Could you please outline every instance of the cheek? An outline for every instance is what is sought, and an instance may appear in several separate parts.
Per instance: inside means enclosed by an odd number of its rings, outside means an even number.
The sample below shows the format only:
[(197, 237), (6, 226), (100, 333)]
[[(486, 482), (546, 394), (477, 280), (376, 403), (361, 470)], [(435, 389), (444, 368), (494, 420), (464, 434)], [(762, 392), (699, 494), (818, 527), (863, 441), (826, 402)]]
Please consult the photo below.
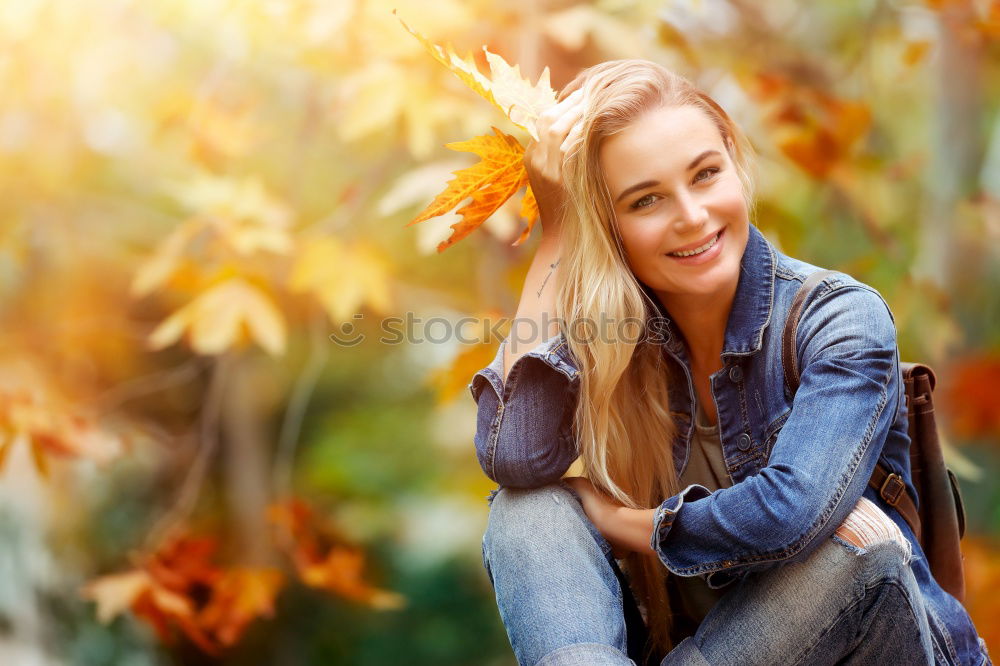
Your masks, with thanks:
[(623, 230), (622, 239), (622, 243), (625, 250), (633, 267), (638, 267), (654, 258), (658, 253), (658, 242), (655, 234), (642, 229), (633, 228), (631, 229)]

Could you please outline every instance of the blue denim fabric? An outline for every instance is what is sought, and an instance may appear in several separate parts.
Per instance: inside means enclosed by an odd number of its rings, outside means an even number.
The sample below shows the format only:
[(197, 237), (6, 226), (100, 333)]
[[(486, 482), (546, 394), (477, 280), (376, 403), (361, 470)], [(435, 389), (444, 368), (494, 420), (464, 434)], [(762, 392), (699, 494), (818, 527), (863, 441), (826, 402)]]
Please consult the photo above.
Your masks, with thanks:
[[(792, 402), (783, 382), (780, 335), (792, 298), (804, 279), (819, 268), (778, 253), (756, 228), (751, 229), (722, 351), (723, 368), (709, 378), (718, 414), (723, 455), (734, 486), (713, 491), (694, 483), (661, 503), (656, 512), (651, 546), (669, 571), (681, 576), (702, 576), (711, 588), (723, 588), (753, 574), (803, 561), (829, 540), (862, 495), (878, 505), (911, 540), (915, 556), (910, 565), (919, 587), (941, 664), (982, 664), (984, 653), (971, 619), (960, 603), (933, 581), (925, 557), (906, 521), (866, 483), (879, 460), (902, 477), (915, 497), (909, 464), (909, 438), (893, 316), (877, 291), (840, 272), (824, 280), (808, 298), (798, 326), (797, 345), (801, 382)], [(468, 386), (479, 407), (475, 449), (484, 473), (503, 488), (536, 488), (559, 481), (578, 454), (571, 426), (579, 387), (578, 368), (562, 335), (556, 335), (515, 361), (505, 382), (502, 375), (503, 343), (490, 365), (477, 372)], [(666, 320), (663, 348), (670, 370), (670, 409), (679, 428), (672, 445), (678, 478), (686, 466), (694, 424), (695, 393), (684, 343), (666, 311), (659, 312)]]
[(526, 666), (633, 665), (637, 664), (739, 666), (858, 664), (933, 664), (936, 660), (928, 614), (924, 612), (920, 590), (903, 548), (895, 541), (883, 541), (863, 550), (834, 537), (813, 551), (808, 558), (785, 567), (756, 572), (729, 587), (696, 630), (674, 635), (675, 647), (667, 654), (643, 659), (641, 616), (627, 613), (633, 601), (608, 544), (584, 512), (578, 496), (566, 483), (533, 489), (502, 489), (491, 497), (489, 523), (483, 539), (483, 561), (496, 593), (498, 607), (519, 664)]

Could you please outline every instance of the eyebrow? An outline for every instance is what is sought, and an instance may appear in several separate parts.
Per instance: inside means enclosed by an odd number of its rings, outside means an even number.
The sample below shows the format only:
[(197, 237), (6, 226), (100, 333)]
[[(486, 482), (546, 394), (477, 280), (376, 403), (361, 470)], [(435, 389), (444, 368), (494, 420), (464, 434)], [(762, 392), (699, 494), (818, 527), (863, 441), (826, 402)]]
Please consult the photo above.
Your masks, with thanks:
[[(657, 180), (647, 180), (631, 186), (627, 188), (616, 198), (615, 203), (619, 202), (628, 195), (636, 191), (660, 184)], [(697, 166), (704, 159), (712, 155), (721, 155), (718, 150), (710, 149), (704, 151), (691, 161), (685, 170), (690, 170)]]

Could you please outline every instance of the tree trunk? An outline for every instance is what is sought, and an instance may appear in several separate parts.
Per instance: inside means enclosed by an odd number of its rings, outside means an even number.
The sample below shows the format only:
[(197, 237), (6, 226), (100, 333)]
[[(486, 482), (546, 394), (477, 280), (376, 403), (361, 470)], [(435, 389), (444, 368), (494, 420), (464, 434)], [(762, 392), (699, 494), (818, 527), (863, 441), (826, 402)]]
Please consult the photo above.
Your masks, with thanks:
[(241, 355), (234, 360), (231, 376), (223, 399), (222, 418), (222, 435), (225, 448), (222, 463), (222, 481), (236, 550), (242, 562), (253, 565), (272, 565), (277, 560), (265, 515), (270, 498), (270, 461), (266, 417), (267, 408), (260, 399), (262, 392), (253, 390), (259, 375), (254, 373), (251, 360)]

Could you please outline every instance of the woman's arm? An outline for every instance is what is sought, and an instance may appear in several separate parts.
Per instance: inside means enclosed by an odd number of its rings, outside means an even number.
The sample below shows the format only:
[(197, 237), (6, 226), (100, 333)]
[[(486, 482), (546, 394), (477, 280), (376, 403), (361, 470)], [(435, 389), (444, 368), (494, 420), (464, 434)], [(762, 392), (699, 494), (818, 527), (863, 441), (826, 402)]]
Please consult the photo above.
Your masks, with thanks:
[[(889, 310), (876, 291), (853, 281), (843, 280), (813, 297), (800, 322), (798, 347), (801, 359), (801, 382), (789, 414), (771, 450), (768, 465), (736, 485), (711, 493), (697, 484), (664, 501), (656, 510), (651, 545), (667, 568), (679, 575), (709, 574), (709, 583), (719, 587), (735, 577), (805, 558), (843, 523), (860, 499), (894, 424), (899, 425), (902, 403), (895, 330)], [(760, 388), (780, 392), (781, 385)]]
[(537, 122), (539, 142), (531, 141), (525, 151), (524, 161), (530, 184), (539, 208), (541, 232), (541, 240), (526, 277), (517, 311), (504, 352), (504, 380), (516, 360), (545, 340), (559, 333), (555, 320), (555, 299), (558, 265), (560, 257), (560, 233), (567, 200), (562, 177), (563, 162), (574, 131), (578, 133), (582, 109), (580, 102), (581, 92), (577, 90), (565, 96), (563, 100), (541, 114)]
[(560, 231), (565, 202), (562, 180), (562, 164), (570, 134), (578, 129), (580, 115), (579, 94), (567, 94), (558, 104), (541, 115), (538, 122), (539, 142), (530, 142), (525, 152), (525, 165), (540, 212), (541, 239), (526, 277), (514, 322), (493, 363), (475, 374), (469, 386), (478, 408), (475, 444), (480, 465), (489, 478), (500, 484), (515, 487), (535, 487), (558, 480), (578, 456), (572, 431), (578, 372), (564, 344), (560, 345), (555, 315), (555, 298), (560, 246)]

